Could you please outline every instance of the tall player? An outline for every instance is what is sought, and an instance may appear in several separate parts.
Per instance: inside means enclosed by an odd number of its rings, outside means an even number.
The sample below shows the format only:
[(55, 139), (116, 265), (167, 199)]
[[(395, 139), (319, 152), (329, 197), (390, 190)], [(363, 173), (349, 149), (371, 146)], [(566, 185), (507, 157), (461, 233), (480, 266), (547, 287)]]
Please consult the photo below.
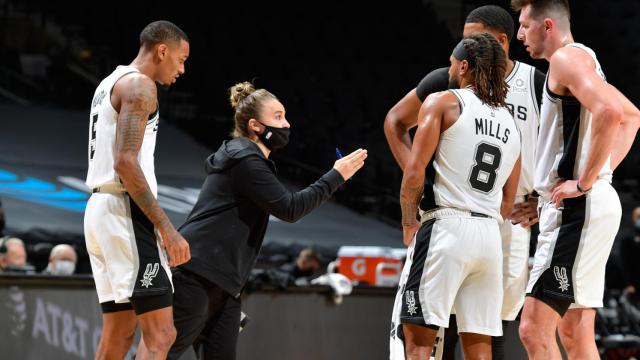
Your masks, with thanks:
[(570, 8), (567, 0), (512, 0), (513, 9), (520, 10), (518, 39), (522, 41), (532, 58), (545, 58), (549, 64), (541, 115), (540, 134), (536, 155), (535, 189), (540, 195), (540, 233), (520, 326), (520, 335), (531, 359), (561, 359), (555, 338), (556, 328), (570, 359), (600, 359), (594, 337), (595, 308), (603, 305), (605, 267), (621, 219), (621, 208), (617, 194), (611, 185), (612, 171), (628, 153), (638, 128), (639, 111), (618, 91), (607, 83), (594, 51), (574, 41), (570, 28)]
[[(498, 223), (511, 212), (520, 173), (520, 135), (514, 119), (506, 107), (507, 85), (505, 81), (506, 64), (505, 53), (492, 35), (481, 33), (463, 39), (452, 52), (450, 71), (451, 88), (462, 88), (429, 95), (419, 112), (417, 130), (409, 159), (405, 167), (400, 196), (404, 243), (414, 242), (413, 256), (406, 260), (410, 267), (403, 297), (400, 319), (404, 336), (406, 359), (429, 359), (438, 327), (449, 326), (449, 314), (455, 309), (466, 359), (488, 359), (491, 355), (491, 336), (502, 336), (500, 316), (502, 300), (502, 251)], [(422, 211), (421, 224), (415, 219), (419, 204)], [(425, 168), (430, 181), (425, 184)]]
[[(539, 121), (539, 108), (544, 80), (544, 74), (529, 65), (509, 59), (509, 45), (514, 33), (514, 24), (511, 15), (504, 9), (497, 6), (489, 5), (474, 9), (466, 18), (463, 34), (465, 37), (480, 32), (488, 32), (496, 38), (504, 50), (507, 58), (506, 80), (509, 87), (506, 100), (507, 105), (513, 113), (522, 137), (522, 168), (516, 196), (516, 204), (510, 218), (501, 225), (501, 234), (504, 255), (503, 266), (504, 301), (501, 315), (504, 327), (507, 321), (514, 321), (523, 304), (528, 273), (528, 264), (530, 235), (530, 226), (537, 221), (537, 200), (533, 195), (533, 175), (535, 163), (534, 157)], [(446, 90), (448, 86), (448, 68), (440, 68), (426, 75), (415, 89), (411, 91), (390, 110), (385, 120), (385, 132), (391, 149), (399, 165), (403, 170), (411, 150), (411, 141), (408, 130), (416, 125), (418, 112), (423, 101), (430, 93)], [(392, 325), (390, 350), (393, 360), (403, 359), (403, 350), (402, 341), (398, 336), (398, 318), (402, 287), (400, 285), (396, 300)], [(448, 328), (445, 337), (443, 358), (453, 360), (456, 340), (455, 328), (452, 324), (453, 335)], [(493, 359), (503, 359), (503, 337), (495, 337), (493, 341)]]
[(102, 334), (96, 355), (96, 359), (122, 359), (131, 345), (137, 321), (142, 330), (142, 341), (137, 358), (147, 359), (164, 358), (176, 336), (172, 316), (172, 290), (171, 275), (163, 247), (167, 250), (171, 266), (182, 264), (190, 259), (188, 243), (175, 229), (157, 201), (157, 184), (154, 171), (154, 151), (159, 119), (156, 82), (168, 87), (184, 72), (184, 64), (189, 55), (189, 45), (187, 35), (175, 25), (167, 21), (156, 21), (146, 26), (141, 32), (139, 53), (129, 66), (120, 66), (100, 83), (93, 98), (90, 115), (89, 165), (86, 183), (93, 191), (86, 208), (84, 223), (86, 243), (103, 317)]

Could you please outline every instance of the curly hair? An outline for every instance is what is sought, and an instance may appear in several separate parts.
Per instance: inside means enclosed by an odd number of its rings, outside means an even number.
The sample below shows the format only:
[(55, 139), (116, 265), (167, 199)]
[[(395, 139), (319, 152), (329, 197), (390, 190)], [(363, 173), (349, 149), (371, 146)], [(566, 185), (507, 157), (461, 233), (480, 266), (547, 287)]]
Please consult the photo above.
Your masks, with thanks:
[(505, 80), (506, 70), (506, 56), (504, 50), (493, 36), (487, 33), (479, 33), (468, 37), (462, 40), (463, 46), (475, 63), (471, 69), (474, 79), (472, 83), (476, 94), (484, 103), (493, 107), (500, 107), (505, 106), (505, 101), (508, 90), (508, 86)]

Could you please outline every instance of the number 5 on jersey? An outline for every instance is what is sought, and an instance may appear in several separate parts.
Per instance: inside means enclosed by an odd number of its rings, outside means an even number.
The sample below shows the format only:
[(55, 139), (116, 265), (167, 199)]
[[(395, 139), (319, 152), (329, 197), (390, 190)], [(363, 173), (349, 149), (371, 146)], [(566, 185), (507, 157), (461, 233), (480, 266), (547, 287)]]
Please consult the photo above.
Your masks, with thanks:
[(96, 146), (95, 141), (96, 143), (96, 126), (98, 119), (98, 114), (94, 114), (91, 119), (92, 119), (90, 126), (90, 132), (89, 137), (90, 135), (89, 144), (89, 161), (92, 161), (95, 153)]

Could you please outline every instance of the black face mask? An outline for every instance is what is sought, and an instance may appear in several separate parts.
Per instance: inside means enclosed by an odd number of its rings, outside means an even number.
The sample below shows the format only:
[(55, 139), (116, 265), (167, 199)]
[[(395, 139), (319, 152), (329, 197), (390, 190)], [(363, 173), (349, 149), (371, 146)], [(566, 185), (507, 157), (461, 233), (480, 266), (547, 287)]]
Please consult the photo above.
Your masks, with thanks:
[(289, 143), (290, 128), (277, 128), (273, 127), (263, 124), (265, 126), (265, 130), (261, 134), (257, 134), (265, 146), (272, 151), (277, 150), (283, 148)]

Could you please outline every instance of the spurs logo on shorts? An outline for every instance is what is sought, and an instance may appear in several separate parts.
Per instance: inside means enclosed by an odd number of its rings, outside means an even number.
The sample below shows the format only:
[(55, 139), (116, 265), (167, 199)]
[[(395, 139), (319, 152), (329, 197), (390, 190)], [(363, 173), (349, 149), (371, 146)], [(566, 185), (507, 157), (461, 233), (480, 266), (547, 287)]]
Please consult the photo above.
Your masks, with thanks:
[(415, 315), (417, 311), (416, 303), (414, 293), (414, 291), (407, 291), (406, 294), (407, 312), (411, 315)]
[(154, 263), (153, 266), (150, 262), (146, 267), (143, 277), (141, 281), (142, 285), (146, 288), (147, 288), (152, 285), (152, 280), (157, 276), (159, 269), (159, 263)]
[(570, 285), (569, 284), (566, 268), (564, 267), (554, 266), (554, 274), (556, 279), (559, 283), (559, 289), (563, 292), (567, 291)]

